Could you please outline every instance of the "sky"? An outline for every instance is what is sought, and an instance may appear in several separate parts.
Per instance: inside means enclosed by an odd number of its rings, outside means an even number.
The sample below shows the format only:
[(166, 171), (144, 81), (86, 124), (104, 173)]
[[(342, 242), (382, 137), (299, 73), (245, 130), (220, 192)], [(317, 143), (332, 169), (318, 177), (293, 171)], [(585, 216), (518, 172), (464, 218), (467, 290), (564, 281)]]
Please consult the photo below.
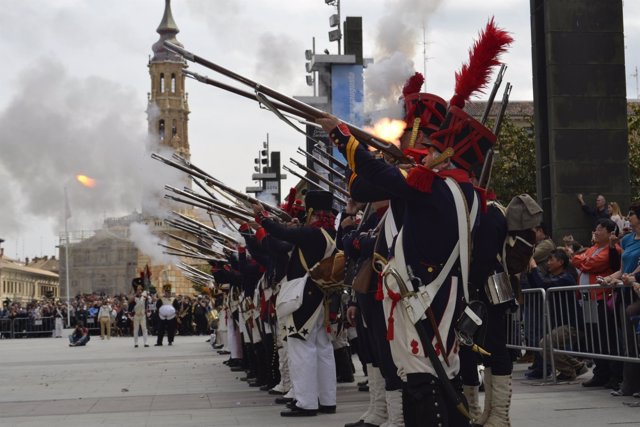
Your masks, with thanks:
[[(178, 179), (169, 168), (149, 159), (146, 110), (150, 82), (147, 63), (164, 8), (164, 0), (0, 0), (0, 56), (4, 59), (0, 77), (0, 233), (7, 256), (18, 258), (57, 254), (58, 235), (64, 230), (64, 191), (67, 187), (71, 216), (67, 224), (72, 231), (97, 229), (106, 217), (117, 217), (140, 209), (141, 201)], [(341, 15), (363, 17), (364, 56), (373, 59), (378, 71), (387, 65), (426, 73), (426, 90), (447, 99), (453, 94), (455, 72), (467, 58), (467, 52), (478, 32), (493, 15), (498, 25), (511, 33), (515, 41), (503, 59), (509, 65), (505, 79), (514, 85), (511, 100), (533, 100), (529, 0), (341, 0)], [(180, 31), (177, 38), (190, 51), (288, 95), (313, 95), (306, 81), (304, 50), (311, 49), (314, 36), (316, 51), (337, 53), (337, 43), (328, 41), (329, 17), (337, 10), (321, 0), (172, 0), (172, 12)], [(192, 80), (186, 80), (190, 110), (189, 139), (193, 163), (237, 189), (252, 185), (253, 160), (268, 133), (272, 150), (280, 150), (285, 163), (303, 143), (305, 138), (248, 100)], [(634, 69), (640, 62), (640, 1), (624, 2), (628, 98), (637, 98), (638, 89)], [(402, 84), (398, 83), (365, 88), (367, 102), (387, 96), (395, 97)], [(80, 173), (97, 179), (95, 188), (82, 187), (73, 178)], [(191, 63), (189, 69), (219, 79), (213, 72)], [(295, 182), (291, 178), (283, 185), (284, 191)]]

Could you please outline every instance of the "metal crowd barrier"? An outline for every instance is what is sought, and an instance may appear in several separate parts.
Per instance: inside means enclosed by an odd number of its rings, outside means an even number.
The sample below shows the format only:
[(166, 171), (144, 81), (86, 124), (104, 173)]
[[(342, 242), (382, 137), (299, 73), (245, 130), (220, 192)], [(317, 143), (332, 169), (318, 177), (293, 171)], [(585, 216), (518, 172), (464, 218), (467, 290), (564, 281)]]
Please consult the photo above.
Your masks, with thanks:
[(55, 325), (55, 321), (53, 317), (46, 317), (35, 319), (27, 317), (17, 317), (11, 320), (11, 338), (17, 338), (37, 335), (38, 336), (52, 336)]
[(85, 322), (84, 325), (89, 331), (89, 335), (100, 335), (100, 324), (98, 319), (96, 315), (95, 317), (87, 317)]
[[(524, 301), (515, 312), (507, 314), (507, 348), (536, 351), (542, 354), (543, 366), (547, 367), (547, 358), (551, 367), (551, 378), (556, 381), (556, 368), (554, 355), (567, 355), (581, 358), (598, 359), (636, 363), (640, 363), (640, 316), (629, 318), (626, 309), (633, 301), (637, 301), (630, 286), (581, 285), (577, 286), (550, 288), (546, 290), (539, 288), (523, 290)], [(548, 378), (547, 371), (543, 369), (544, 380)]]
[(635, 363), (640, 363), (639, 333), (636, 320), (632, 321), (626, 313), (626, 307), (634, 300), (631, 286), (619, 286), (584, 285), (579, 286), (551, 288), (547, 290), (548, 323), (555, 326), (568, 325), (575, 329), (575, 337), (568, 338), (566, 334), (557, 337), (552, 344), (552, 353), (588, 358), (594, 358)]
[(1, 319), (0, 320), (0, 339), (5, 338), (12, 338), (13, 336), (13, 332), (12, 319), (7, 318), (3, 318)]
[[(523, 302), (516, 311), (507, 313), (507, 347), (511, 349), (523, 350), (541, 352), (543, 360), (543, 366), (547, 366), (547, 360), (548, 354), (547, 345), (547, 341), (542, 338), (546, 336), (548, 329), (548, 323), (545, 321), (547, 312), (546, 307), (546, 293), (544, 289), (540, 288), (526, 289), (522, 291), (523, 297)], [(553, 358), (551, 358), (551, 373), (555, 372), (555, 364)], [(548, 379), (547, 370), (543, 368), (543, 379)]]

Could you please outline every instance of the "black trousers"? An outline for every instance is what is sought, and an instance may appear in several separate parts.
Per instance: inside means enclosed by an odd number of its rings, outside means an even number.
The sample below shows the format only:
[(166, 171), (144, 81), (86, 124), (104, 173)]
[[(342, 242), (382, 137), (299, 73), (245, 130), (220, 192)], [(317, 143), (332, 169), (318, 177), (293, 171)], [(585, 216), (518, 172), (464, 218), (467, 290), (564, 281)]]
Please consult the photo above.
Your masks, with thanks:
[[(506, 332), (507, 334), (506, 316), (507, 304), (493, 305), (485, 300), (484, 302), (487, 308), (486, 333), (483, 341), (477, 343), (491, 354), (492, 356), (482, 357), (482, 361), (487, 368), (491, 368), (493, 375), (497, 375), (504, 376), (512, 374), (513, 364), (509, 350), (506, 346), (507, 341)], [(472, 386), (479, 385), (479, 381), (477, 367), (480, 356), (476, 353), (466, 346), (461, 346), (460, 353), (460, 374), (464, 384)]]
[(162, 345), (165, 333), (167, 334), (168, 342), (173, 343), (176, 331), (177, 320), (174, 318), (172, 319), (159, 319), (158, 325), (157, 338), (157, 344)]
[[(406, 427), (440, 426), (445, 427), (454, 427), (471, 426), (470, 421), (458, 411), (453, 402), (446, 397), (440, 380), (435, 376), (425, 373), (407, 374), (407, 382), (402, 392), (404, 421)], [(460, 398), (464, 400), (461, 392), (462, 388), (462, 380), (457, 376), (451, 381)]]

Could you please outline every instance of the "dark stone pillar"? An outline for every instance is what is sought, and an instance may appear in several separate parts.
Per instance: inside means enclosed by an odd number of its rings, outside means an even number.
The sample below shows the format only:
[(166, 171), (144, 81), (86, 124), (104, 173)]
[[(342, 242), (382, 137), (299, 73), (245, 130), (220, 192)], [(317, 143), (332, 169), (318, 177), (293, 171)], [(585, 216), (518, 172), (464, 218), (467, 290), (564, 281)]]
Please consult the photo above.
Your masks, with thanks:
[(559, 242), (563, 235), (571, 234), (583, 243), (588, 243), (590, 223), (577, 204), (576, 193), (583, 193), (586, 202), (594, 206), (596, 194), (602, 194), (610, 201), (617, 201), (623, 210), (628, 206), (630, 189), (628, 159), (627, 118), (622, 7), (622, 0), (531, 0), (533, 77), (536, 140), (538, 160), (537, 184), (539, 201), (545, 212), (545, 223), (550, 224), (555, 242)]

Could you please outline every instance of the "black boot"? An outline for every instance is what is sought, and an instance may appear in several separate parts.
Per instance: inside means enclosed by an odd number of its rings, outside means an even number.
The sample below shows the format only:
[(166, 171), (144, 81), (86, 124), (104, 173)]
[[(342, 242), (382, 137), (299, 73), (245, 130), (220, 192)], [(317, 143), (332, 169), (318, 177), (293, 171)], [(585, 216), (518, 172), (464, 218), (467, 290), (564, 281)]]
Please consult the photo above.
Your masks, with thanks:
[(354, 382), (353, 370), (353, 366), (351, 360), (351, 355), (348, 347), (343, 347), (337, 350), (334, 350), (334, 355), (336, 363), (337, 377), (337, 383), (350, 383)]

